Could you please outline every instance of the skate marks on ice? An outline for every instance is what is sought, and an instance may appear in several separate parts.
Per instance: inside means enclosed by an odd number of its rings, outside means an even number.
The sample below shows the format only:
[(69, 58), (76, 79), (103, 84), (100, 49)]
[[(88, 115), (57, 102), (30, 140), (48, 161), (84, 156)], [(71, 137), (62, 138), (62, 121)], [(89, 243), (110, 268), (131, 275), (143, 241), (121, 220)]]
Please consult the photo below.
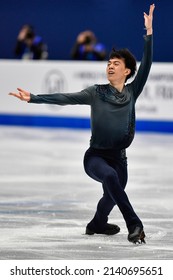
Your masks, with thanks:
[(89, 131), (71, 130), (6, 127), (1, 127), (0, 132), (1, 139), (0, 162), (1, 166), (0, 171), (0, 251), (0, 259), (134, 259), (173, 259), (173, 206), (172, 202), (173, 194), (172, 188), (173, 176), (172, 168), (173, 150), (173, 135), (137, 134), (133, 144), (128, 150), (129, 172), (129, 181), (126, 190), (136, 211), (142, 219), (145, 227), (146, 239), (146, 245), (131, 244), (127, 240), (127, 231), (121, 215), (116, 207), (110, 215), (110, 222), (118, 224), (121, 228), (120, 233), (114, 236), (106, 236), (98, 235), (88, 236), (84, 234), (86, 225), (93, 215), (98, 200), (102, 194), (100, 184), (90, 179), (85, 173), (82, 165), (83, 155), (88, 146), (90, 135)]

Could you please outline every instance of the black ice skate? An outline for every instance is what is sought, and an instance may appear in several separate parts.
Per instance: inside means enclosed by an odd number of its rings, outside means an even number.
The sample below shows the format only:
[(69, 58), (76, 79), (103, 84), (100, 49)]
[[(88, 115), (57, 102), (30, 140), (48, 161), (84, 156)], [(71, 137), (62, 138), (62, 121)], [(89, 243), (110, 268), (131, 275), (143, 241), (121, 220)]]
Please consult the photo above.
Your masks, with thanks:
[(107, 223), (105, 229), (102, 231), (93, 230), (88, 227), (87, 225), (85, 234), (90, 235), (92, 235), (96, 233), (97, 234), (113, 235), (118, 233), (120, 230), (119, 226), (112, 224)]
[(145, 239), (145, 234), (143, 230), (144, 229), (138, 226), (136, 226), (133, 232), (129, 233), (128, 236), (128, 241), (134, 243), (134, 244), (139, 243), (139, 244), (146, 243), (144, 237)]

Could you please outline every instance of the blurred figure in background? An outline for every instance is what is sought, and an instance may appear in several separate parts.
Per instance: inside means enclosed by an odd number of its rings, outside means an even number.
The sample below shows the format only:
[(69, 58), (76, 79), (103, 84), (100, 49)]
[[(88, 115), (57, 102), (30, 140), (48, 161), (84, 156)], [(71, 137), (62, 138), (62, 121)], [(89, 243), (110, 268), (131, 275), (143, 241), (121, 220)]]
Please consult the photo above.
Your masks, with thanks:
[(35, 34), (33, 27), (27, 24), (23, 26), (19, 32), (17, 39), (15, 50), (15, 57), (19, 59), (39, 59), (37, 60), (43, 59), (47, 59), (48, 57), (48, 53), (47, 46), (43, 41), (41, 37)]
[(91, 60), (100, 61), (105, 59), (106, 57), (106, 49), (104, 45), (104, 44), (98, 42), (96, 37), (94, 33), (91, 31), (87, 30), (80, 33), (79, 34), (77, 37), (76, 42), (73, 47), (71, 54), (72, 59), (79, 60)]

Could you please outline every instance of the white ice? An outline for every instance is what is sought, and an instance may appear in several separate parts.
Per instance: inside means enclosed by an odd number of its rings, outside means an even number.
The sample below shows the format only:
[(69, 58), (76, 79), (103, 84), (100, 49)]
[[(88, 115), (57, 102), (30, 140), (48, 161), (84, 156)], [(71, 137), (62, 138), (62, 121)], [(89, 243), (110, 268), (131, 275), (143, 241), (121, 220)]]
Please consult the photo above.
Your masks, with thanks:
[(81, 259), (132, 259), (173, 259), (173, 164), (173, 134), (155, 134), (137, 133), (134, 142), (127, 151), (128, 159), (129, 179), (126, 191), (134, 208), (142, 220), (144, 224), (147, 237), (145, 245), (135, 245), (127, 242), (127, 230), (122, 216), (117, 207), (111, 213), (109, 221), (118, 224), (121, 228), (120, 233), (114, 236), (108, 236), (98, 235), (88, 236), (84, 234), (86, 225), (93, 216), (99, 199), (102, 195), (101, 185), (88, 177), (85, 173), (83, 167), (83, 155), (89, 144), (90, 130), (76, 130), (12, 127), (0, 126), (0, 133), (1, 142), (0, 151), (0, 255), (0, 260), (19, 259), (35, 259), (39, 260), (48, 259), (74, 260)]

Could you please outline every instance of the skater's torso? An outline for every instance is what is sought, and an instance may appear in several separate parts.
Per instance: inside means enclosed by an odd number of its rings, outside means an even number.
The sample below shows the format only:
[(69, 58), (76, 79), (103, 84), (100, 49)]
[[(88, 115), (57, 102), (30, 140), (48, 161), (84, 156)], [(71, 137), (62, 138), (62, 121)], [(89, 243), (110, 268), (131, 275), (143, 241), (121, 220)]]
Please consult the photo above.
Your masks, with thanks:
[(124, 86), (122, 92), (118, 92), (114, 87), (109, 84), (103, 85), (94, 85), (85, 89), (80, 92), (72, 93), (63, 93), (47, 94), (35, 95), (31, 94), (31, 98), (30, 103), (42, 103), (64, 105), (69, 105), (82, 104), (91, 106), (91, 130), (92, 134), (91, 136), (90, 145), (92, 148), (103, 149), (111, 149), (118, 150), (126, 148), (130, 145), (134, 137), (135, 127), (135, 103), (145, 84), (150, 70), (152, 59), (152, 36), (150, 35), (144, 37), (145, 41), (143, 58), (142, 59), (139, 69), (135, 78), (131, 83)]

